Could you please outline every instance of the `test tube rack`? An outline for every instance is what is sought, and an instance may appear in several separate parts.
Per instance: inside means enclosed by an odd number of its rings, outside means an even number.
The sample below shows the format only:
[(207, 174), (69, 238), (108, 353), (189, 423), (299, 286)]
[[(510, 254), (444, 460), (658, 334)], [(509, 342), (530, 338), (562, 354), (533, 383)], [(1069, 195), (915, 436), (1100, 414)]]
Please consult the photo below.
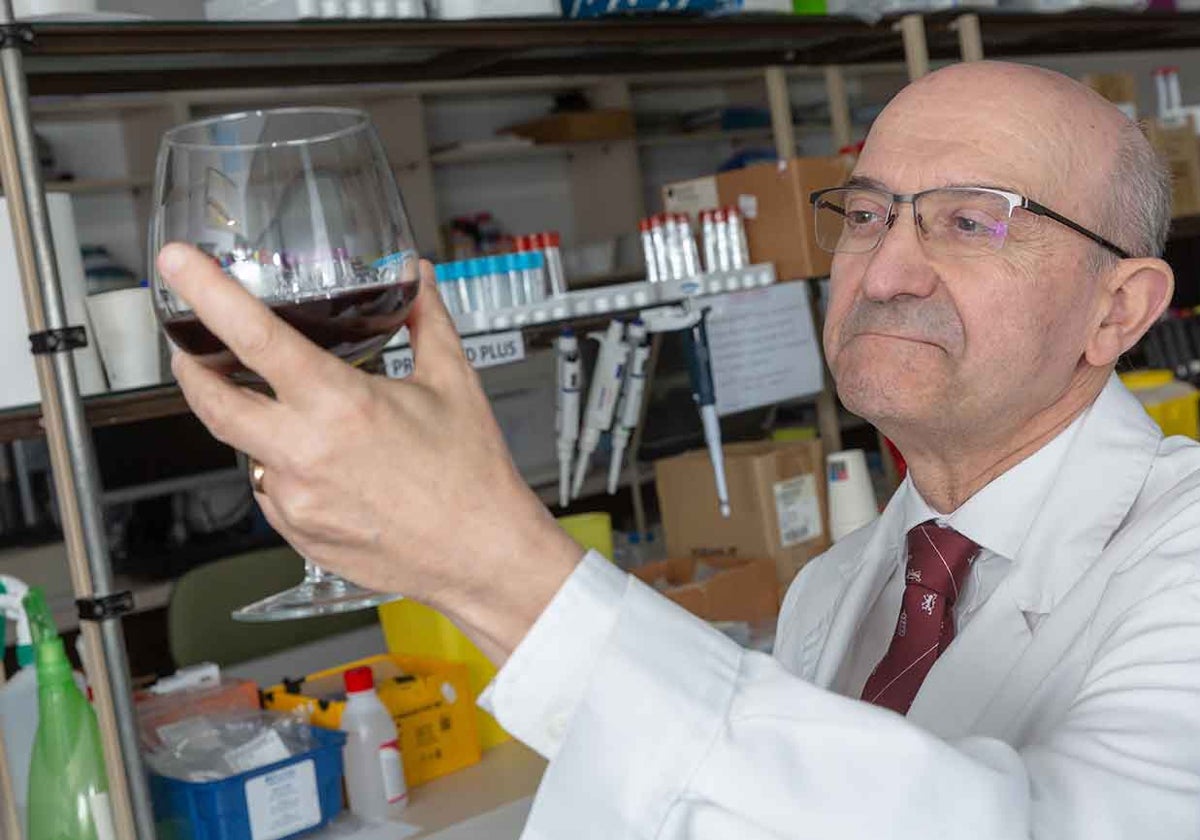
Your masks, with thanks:
[(762, 263), (734, 270), (713, 272), (686, 278), (653, 283), (644, 281), (573, 291), (535, 303), (488, 311), (463, 313), (453, 317), (460, 335), (466, 336), (570, 321), (576, 319), (635, 311), (706, 295), (749, 290), (774, 284), (776, 278), (773, 263)]

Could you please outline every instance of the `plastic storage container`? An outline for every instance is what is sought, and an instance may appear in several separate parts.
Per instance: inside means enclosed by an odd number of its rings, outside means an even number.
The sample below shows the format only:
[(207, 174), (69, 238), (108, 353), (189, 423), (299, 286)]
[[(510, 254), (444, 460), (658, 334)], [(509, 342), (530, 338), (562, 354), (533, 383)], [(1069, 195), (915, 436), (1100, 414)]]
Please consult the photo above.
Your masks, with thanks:
[(310, 751), (267, 766), (218, 781), (191, 782), (150, 774), (151, 791), (160, 840), (288, 840), (325, 825), (342, 811), (342, 751), (347, 737), (341, 732), (313, 728), (312, 733), (318, 745)]
[(1122, 374), (1120, 378), (1126, 387), (1130, 389), (1161, 428), (1164, 435), (1181, 435), (1195, 439), (1200, 438), (1200, 391), (1188, 383), (1176, 380), (1172, 372), (1165, 370), (1144, 370)]

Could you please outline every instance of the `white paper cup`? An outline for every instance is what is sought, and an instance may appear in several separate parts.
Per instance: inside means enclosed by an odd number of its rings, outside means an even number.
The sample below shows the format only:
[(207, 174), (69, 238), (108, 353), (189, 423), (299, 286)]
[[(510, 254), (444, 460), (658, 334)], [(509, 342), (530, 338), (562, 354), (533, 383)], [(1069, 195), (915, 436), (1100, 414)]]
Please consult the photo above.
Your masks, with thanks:
[(879, 516), (878, 506), (863, 450), (856, 449), (831, 453), (826, 456), (831, 539), (835, 542), (850, 533), (871, 522)]
[(121, 390), (158, 384), (162, 381), (159, 342), (159, 329), (152, 307), (149, 287), (123, 289), (92, 295), (87, 298), (87, 306), (94, 335), (112, 390)]

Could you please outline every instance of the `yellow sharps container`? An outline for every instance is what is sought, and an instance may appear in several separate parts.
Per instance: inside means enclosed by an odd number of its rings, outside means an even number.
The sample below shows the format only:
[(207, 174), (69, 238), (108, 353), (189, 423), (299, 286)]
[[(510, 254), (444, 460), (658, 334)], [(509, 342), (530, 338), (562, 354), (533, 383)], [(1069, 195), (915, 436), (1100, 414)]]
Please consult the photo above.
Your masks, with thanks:
[[(401, 600), (380, 606), (379, 614), (389, 652), (408, 656), (429, 657), (462, 663), (467, 667), (471, 691), (476, 698), (496, 674), (496, 669), (474, 644), (445, 617), (431, 608), (409, 600)], [(611, 559), (613, 551), (611, 517), (604, 513), (591, 513), (561, 518), (558, 523), (584, 548), (595, 550)], [(511, 738), (490, 715), (477, 708), (480, 744), (486, 750)]]

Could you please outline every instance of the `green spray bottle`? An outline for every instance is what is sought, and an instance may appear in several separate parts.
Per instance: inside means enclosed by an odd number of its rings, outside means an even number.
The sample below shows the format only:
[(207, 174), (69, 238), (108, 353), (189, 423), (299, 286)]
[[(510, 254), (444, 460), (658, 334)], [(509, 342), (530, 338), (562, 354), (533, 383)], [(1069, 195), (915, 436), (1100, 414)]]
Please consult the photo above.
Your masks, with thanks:
[(23, 600), (33, 636), (38, 683), (39, 720), (30, 767), (28, 810), (28, 840), (111, 840), (115, 838), (100, 734), (95, 712), (74, 681), (71, 666), (41, 590), (33, 587)]

